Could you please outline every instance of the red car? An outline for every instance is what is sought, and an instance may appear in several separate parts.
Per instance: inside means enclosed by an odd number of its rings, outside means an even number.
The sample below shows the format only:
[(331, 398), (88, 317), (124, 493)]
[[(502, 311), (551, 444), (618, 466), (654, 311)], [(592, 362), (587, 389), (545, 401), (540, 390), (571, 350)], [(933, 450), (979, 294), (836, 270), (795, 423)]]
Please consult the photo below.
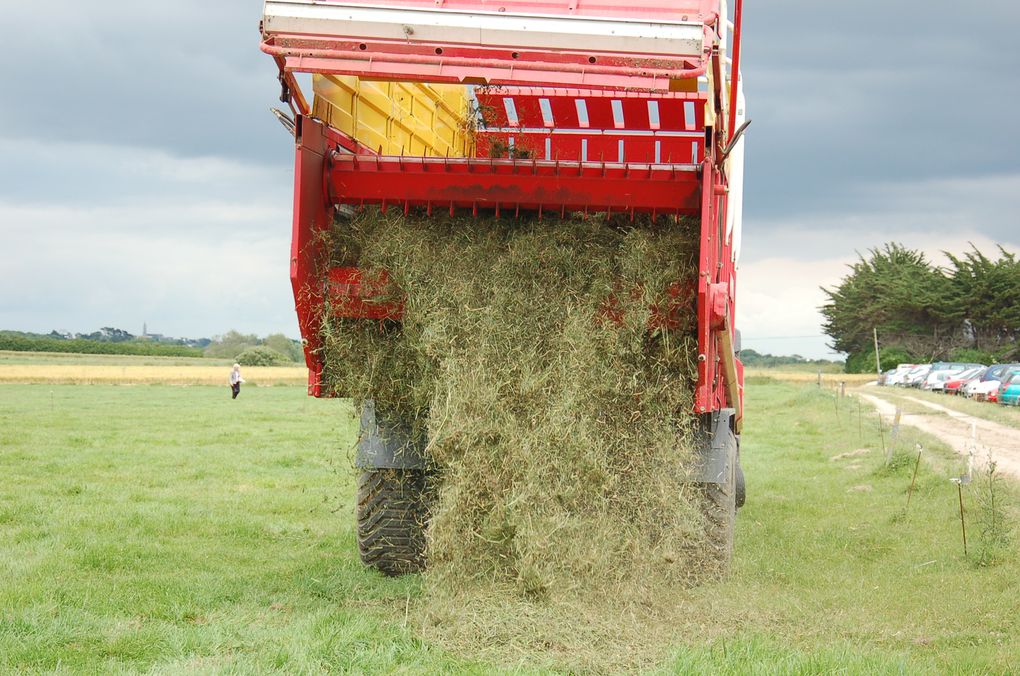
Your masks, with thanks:
[(975, 368), (967, 370), (953, 377), (945, 382), (944, 386), (944, 392), (948, 394), (960, 394), (961, 388), (971, 381), (982, 378), (987, 370), (987, 366), (980, 368)]

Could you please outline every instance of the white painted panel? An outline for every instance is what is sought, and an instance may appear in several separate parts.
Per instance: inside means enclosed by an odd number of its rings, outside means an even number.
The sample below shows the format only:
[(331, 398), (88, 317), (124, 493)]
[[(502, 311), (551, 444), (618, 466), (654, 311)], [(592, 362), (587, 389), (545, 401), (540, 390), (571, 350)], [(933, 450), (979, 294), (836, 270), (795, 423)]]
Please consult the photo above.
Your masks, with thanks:
[[(727, 169), (729, 180), (727, 235), (732, 234), (733, 245), (732, 250), (734, 263), (738, 262), (740, 253), (742, 232), (744, 160), (745, 135), (740, 138), (727, 159)], [(746, 119), (746, 105), (743, 92), (742, 78), (738, 81), (736, 123), (738, 128)]]
[(427, 9), (418, 9), (318, 3), (313, 0), (266, 0), (262, 27), (266, 34), (284, 33), (370, 39), (410, 40), (431, 42), (527, 48), (546, 48), (581, 51), (591, 50), (672, 56), (697, 56), (701, 54), (703, 39), (703, 24), (688, 22), (652, 22), (639, 20), (567, 17)]

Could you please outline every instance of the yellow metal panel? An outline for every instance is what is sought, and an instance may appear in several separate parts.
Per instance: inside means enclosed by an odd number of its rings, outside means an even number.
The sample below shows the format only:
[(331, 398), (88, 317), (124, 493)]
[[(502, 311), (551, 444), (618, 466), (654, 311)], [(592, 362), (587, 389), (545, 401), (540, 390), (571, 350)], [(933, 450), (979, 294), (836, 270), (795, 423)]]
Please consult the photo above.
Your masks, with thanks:
[(460, 85), (434, 85), (381, 81), (360, 80), (356, 77), (315, 74), (313, 78), (314, 99), (313, 114), (335, 128), (353, 137), (369, 148), (388, 155), (463, 157), (474, 155), (474, 140), (468, 122), (472, 107), (467, 87)]

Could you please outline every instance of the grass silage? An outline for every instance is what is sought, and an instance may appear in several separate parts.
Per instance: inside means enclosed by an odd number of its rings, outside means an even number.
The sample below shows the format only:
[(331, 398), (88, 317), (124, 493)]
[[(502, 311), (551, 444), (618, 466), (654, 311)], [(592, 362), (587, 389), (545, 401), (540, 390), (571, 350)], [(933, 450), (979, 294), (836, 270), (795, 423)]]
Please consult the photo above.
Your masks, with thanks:
[[(377, 409), (404, 419), (421, 439), (440, 479), (429, 528), (424, 623), (451, 641), (468, 646), (544, 641), (555, 647), (590, 643), (592, 636), (624, 638), (608, 606), (646, 613), (675, 602), (672, 590), (684, 587), (698, 570), (702, 525), (695, 491), (684, 484), (684, 468), (694, 448), (693, 390), (696, 368), (694, 292), (697, 270), (697, 228), (684, 220), (572, 215), (562, 219), (535, 220), (390, 214), (366, 209), (337, 222), (331, 238), (332, 264), (356, 265), (379, 283), (376, 301), (404, 303), (401, 323), (324, 318), (325, 381), (338, 395), (375, 400)], [(528, 616), (528, 630), (512, 620)]]

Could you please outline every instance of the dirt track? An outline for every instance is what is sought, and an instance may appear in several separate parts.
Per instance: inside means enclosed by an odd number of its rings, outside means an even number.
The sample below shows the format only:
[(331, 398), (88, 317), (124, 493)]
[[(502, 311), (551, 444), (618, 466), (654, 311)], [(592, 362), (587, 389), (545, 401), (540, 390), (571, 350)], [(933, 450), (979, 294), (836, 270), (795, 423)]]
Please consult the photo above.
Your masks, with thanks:
[[(901, 424), (909, 425), (938, 438), (962, 455), (966, 456), (971, 446), (972, 433), (976, 436), (976, 449), (975, 462), (978, 467), (985, 467), (990, 452), (1000, 471), (1016, 479), (1020, 479), (1020, 431), (985, 419), (958, 412), (943, 406), (901, 394), (902, 398), (930, 409), (941, 415), (926, 415), (903, 412), (901, 416)], [(872, 389), (872, 393), (859, 392), (862, 398), (873, 404), (881, 414), (891, 420), (895, 414), (896, 406)]]

